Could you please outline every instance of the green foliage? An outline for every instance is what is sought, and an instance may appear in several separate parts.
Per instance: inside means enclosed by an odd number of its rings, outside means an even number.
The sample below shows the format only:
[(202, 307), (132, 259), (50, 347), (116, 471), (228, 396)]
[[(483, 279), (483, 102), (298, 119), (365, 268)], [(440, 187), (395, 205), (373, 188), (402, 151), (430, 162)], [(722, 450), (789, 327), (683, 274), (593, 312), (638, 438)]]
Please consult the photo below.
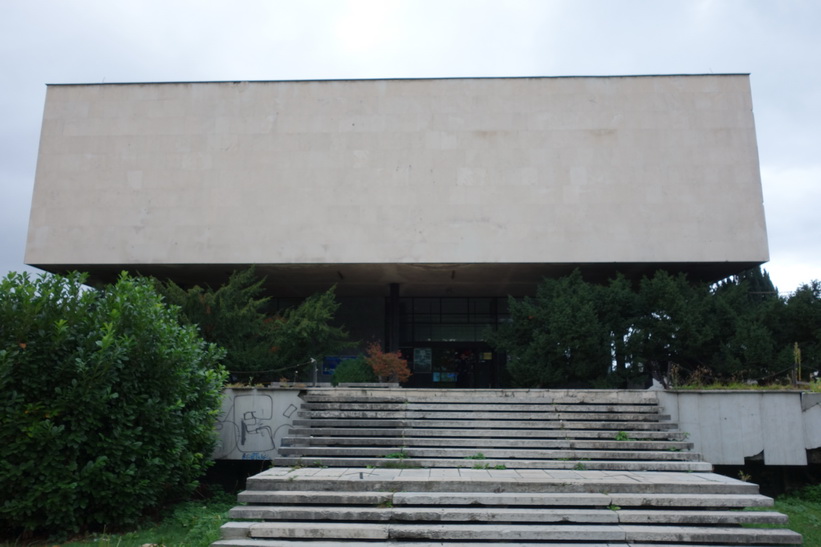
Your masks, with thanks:
[(365, 360), (364, 355), (354, 359), (346, 359), (340, 362), (337, 366), (332, 377), (331, 382), (335, 386), (341, 383), (370, 383), (378, 380), (371, 366)]
[(821, 283), (815, 282), (803, 286), (787, 298), (779, 297), (766, 272), (754, 269), (711, 286), (661, 271), (632, 285), (619, 275), (604, 286), (585, 282), (578, 271), (563, 279), (547, 279), (539, 286), (536, 297), (510, 301), (511, 321), (489, 337), (491, 343), (509, 356), (508, 372), (516, 385), (523, 387), (625, 387), (651, 375), (659, 379), (674, 376), (675, 381), (704, 384), (759, 380), (765, 383), (791, 376), (794, 361), (802, 364), (796, 375), (802, 381), (821, 368)]
[(274, 315), (268, 313), (270, 298), (264, 296), (264, 278), (258, 278), (253, 268), (232, 273), (227, 283), (216, 289), (198, 286), (185, 290), (171, 281), (155, 283), (167, 301), (179, 307), (182, 321), (188, 324), (198, 325), (204, 338), (228, 350), (224, 362), (229, 371), (243, 380), (253, 376), (257, 380), (274, 381), (283, 376), (291, 378), (298, 366), (351, 345), (346, 342), (348, 335), (345, 329), (331, 325), (339, 305), (335, 298), (335, 288), (311, 296), (298, 306)]
[(117, 283), (99, 292), (83, 289), (84, 276), (44, 276), (32, 281), (26, 274), (9, 274), (0, 284), (0, 491), (7, 493), (0, 508), (0, 529), (49, 533), (68, 533), (86, 529), (134, 524), (148, 510), (187, 495), (208, 464), (215, 439), (213, 425), (219, 406), (224, 373), (218, 362), (224, 352), (202, 340), (193, 327), (180, 327), (174, 311), (167, 308), (148, 281), (121, 275)]
[(272, 329), (264, 312), (269, 299), (261, 296), (263, 280), (256, 277), (253, 268), (232, 273), (227, 283), (215, 290), (198, 286), (185, 290), (170, 280), (163, 283), (155, 280), (155, 286), (168, 303), (178, 307), (180, 312), (180, 320), (185, 324), (198, 326), (204, 339), (226, 349), (224, 364), (229, 371), (242, 370), (262, 370), (269, 367), (272, 345)]
[(524, 387), (553, 387), (584, 382), (605, 374), (610, 367), (610, 353), (608, 345), (608, 330), (598, 316), (596, 287), (583, 281), (580, 272), (576, 271), (569, 276), (558, 279), (545, 279), (538, 288), (536, 297), (509, 301), (511, 323), (504, 325), (490, 337), (490, 341), (498, 349), (508, 352), (511, 358), (508, 370), (515, 384)]
[(804, 373), (802, 379), (806, 379), (809, 372), (821, 370), (821, 281), (816, 280), (803, 285), (787, 298), (782, 312), (775, 323), (774, 329), (780, 336), (780, 354), (782, 358), (781, 363), (793, 363), (792, 347), (785, 347), (791, 342), (797, 343), (801, 352), (802, 369)]
[(274, 344), (273, 361), (275, 367), (291, 368), (300, 363), (304, 363), (312, 358), (319, 359), (325, 355), (337, 353), (353, 345), (348, 339), (348, 332), (342, 327), (332, 326), (334, 317), (339, 307), (335, 297), (335, 286), (326, 291), (310, 296), (297, 307), (287, 309), (273, 319)]

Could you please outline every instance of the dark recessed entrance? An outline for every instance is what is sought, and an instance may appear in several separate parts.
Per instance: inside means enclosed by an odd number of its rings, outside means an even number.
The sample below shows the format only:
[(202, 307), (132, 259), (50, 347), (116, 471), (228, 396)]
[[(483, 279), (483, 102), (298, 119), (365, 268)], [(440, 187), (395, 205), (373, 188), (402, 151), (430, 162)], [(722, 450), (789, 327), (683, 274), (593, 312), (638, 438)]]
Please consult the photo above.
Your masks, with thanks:
[(502, 360), (486, 341), (487, 335), (508, 318), (507, 298), (477, 297), (445, 298), (399, 298), (399, 345), (414, 374), (406, 385), (410, 387), (463, 388), (487, 388), (500, 387)]

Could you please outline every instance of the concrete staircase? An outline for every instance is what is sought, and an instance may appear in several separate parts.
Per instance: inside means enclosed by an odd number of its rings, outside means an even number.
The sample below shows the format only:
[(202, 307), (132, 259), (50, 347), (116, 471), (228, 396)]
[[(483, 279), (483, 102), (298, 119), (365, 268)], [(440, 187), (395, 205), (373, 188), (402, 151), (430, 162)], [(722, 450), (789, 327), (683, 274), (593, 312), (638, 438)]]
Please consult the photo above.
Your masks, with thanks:
[(346, 546), (390, 544), (425, 546), (513, 545), (674, 547), (801, 545), (801, 536), (785, 529), (747, 528), (744, 524), (785, 524), (787, 518), (777, 513), (741, 509), (770, 506), (773, 500), (758, 494), (758, 486), (715, 474), (660, 411), (655, 393), (649, 391), (313, 389), (302, 394), (304, 402), (289, 437), (285, 438), (275, 467), (249, 479), (229, 522), (222, 528), (223, 538), (214, 546)]

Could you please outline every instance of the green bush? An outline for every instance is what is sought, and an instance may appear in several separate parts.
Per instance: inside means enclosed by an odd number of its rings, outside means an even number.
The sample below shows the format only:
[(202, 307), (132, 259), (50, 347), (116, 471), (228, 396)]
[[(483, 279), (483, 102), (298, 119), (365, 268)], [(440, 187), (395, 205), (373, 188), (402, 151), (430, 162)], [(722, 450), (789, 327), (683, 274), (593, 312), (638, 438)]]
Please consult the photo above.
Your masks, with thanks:
[(180, 327), (174, 310), (167, 308), (148, 281), (122, 275), (116, 284), (97, 292), (83, 288), (83, 275), (45, 276), (32, 280), (26, 275), (12, 273), (0, 281), (0, 493), (0, 528), (19, 532), (64, 533), (132, 525), (149, 510), (187, 495), (206, 467), (214, 441), (213, 421), (219, 408), (224, 372), (218, 363), (223, 351), (202, 341), (193, 327)]
[(331, 381), (333, 385), (337, 385), (341, 383), (366, 383), (377, 382), (378, 380), (372, 368), (366, 361), (364, 355), (354, 359), (346, 359), (339, 363), (335, 369)]

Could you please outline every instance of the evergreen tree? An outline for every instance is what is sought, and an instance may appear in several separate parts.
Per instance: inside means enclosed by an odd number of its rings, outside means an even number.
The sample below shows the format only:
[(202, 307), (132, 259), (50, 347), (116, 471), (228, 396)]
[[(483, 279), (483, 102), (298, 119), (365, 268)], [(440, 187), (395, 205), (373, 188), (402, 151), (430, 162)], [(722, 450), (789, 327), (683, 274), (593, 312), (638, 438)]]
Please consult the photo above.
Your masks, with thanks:
[(642, 279), (638, 293), (640, 312), (632, 339), (632, 346), (638, 360), (658, 378), (666, 377), (670, 366), (676, 364), (690, 370), (707, 365), (703, 349), (709, 340), (711, 327), (707, 311), (709, 290), (706, 284), (689, 282), (684, 274), (674, 276), (660, 269), (653, 277)]
[(800, 352), (802, 368), (804, 372), (803, 379), (806, 380), (809, 374), (821, 370), (821, 281), (815, 280), (801, 286), (787, 298), (779, 322), (780, 327), (778, 340), (780, 351), (780, 364), (793, 363), (793, 351), (796, 343)]
[(509, 299), (511, 322), (503, 326), (490, 338), (496, 347), (508, 353), (509, 359), (508, 371), (515, 385), (533, 387), (549, 387), (579, 385), (589, 385), (591, 380), (605, 376), (610, 366), (609, 335), (599, 318), (595, 288), (583, 280), (580, 272), (576, 271), (569, 276), (559, 279), (546, 279), (539, 285), (536, 298)]
[(710, 308), (713, 334), (710, 360), (710, 367), (716, 376), (723, 380), (751, 380), (767, 378), (780, 368), (777, 356), (777, 342), (773, 328), (783, 304), (766, 272), (757, 268), (719, 282), (713, 289)]
[(311, 296), (298, 306), (273, 314), (268, 313), (270, 297), (264, 296), (264, 278), (258, 278), (253, 268), (234, 272), (225, 284), (217, 288), (195, 286), (186, 290), (169, 280), (164, 283), (156, 282), (156, 286), (168, 302), (179, 306), (181, 322), (198, 325), (204, 338), (226, 349), (225, 366), (238, 380), (274, 381), (282, 377), (293, 378), (298, 371), (306, 378), (310, 369), (309, 362), (348, 346), (347, 340), (348, 334), (344, 328), (331, 325), (339, 305), (335, 298), (335, 287)]

